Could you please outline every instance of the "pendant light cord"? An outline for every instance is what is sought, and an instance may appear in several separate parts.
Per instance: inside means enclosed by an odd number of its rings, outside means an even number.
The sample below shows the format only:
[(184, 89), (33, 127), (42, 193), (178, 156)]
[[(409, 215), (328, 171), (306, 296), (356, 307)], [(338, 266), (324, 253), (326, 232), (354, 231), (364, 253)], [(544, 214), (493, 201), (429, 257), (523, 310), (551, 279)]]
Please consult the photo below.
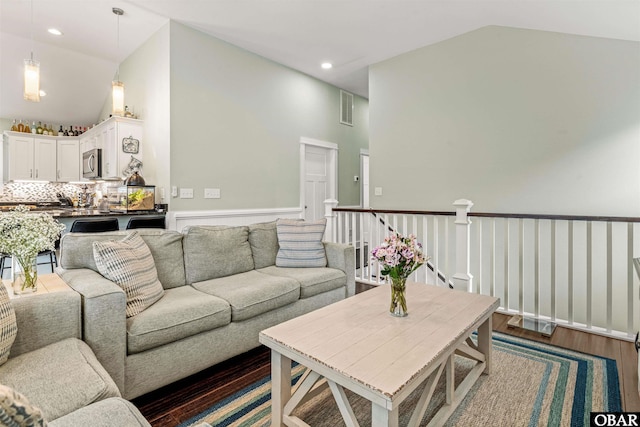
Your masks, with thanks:
[(30, 25), (31, 47), (31, 55), (30, 58), (32, 63), (33, 61), (34, 42), (33, 31), (33, 0), (31, 0), (30, 5), (30, 17), (31, 21)]

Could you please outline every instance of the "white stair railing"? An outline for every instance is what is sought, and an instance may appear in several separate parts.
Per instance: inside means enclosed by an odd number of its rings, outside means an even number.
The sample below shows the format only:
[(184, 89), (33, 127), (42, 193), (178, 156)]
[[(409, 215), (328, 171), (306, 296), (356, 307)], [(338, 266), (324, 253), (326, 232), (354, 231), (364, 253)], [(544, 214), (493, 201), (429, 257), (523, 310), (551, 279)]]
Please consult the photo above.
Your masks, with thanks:
[(632, 340), (640, 325), (640, 303), (632, 259), (640, 250), (640, 218), (478, 213), (469, 212), (473, 204), (465, 199), (454, 202), (455, 212), (436, 212), (334, 208), (328, 219), (333, 241), (352, 244), (356, 250), (356, 280), (366, 283), (384, 284), (378, 263), (370, 259), (371, 250), (394, 230), (404, 234), (415, 234), (430, 257), (430, 265), (422, 267), (413, 274), (412, 280), (499, 297), (501, 301), (500, 312), (520, 314), (599, 334)]

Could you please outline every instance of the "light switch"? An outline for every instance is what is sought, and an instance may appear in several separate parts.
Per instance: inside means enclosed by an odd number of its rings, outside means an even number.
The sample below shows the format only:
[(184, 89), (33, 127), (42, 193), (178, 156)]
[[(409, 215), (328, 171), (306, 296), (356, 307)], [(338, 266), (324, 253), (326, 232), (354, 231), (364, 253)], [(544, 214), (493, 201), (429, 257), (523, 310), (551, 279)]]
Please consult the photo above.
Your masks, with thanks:
[(192, 188), (180, 188), (180, 198), (184, 199), (188, 198), (192, 198), (194, 197)]
[(205, 188), (204, 191), (204, 198), (213, 199), (217, 199), (221, 198), (221, 193), (219, 188)]
[(374, 191), (374, 195), (377, 196), (382, 196), (383, 192), (382, 187), (375, 187)]

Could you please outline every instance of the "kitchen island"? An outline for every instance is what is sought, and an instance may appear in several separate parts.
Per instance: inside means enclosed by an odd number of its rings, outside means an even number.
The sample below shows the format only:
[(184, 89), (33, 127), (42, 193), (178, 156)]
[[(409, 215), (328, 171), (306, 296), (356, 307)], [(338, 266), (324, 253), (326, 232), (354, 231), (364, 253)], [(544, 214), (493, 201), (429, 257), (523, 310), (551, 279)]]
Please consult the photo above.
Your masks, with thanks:
[[(90, 208), (76, 208), (51, 205), (42, 205), (35, 203), (23, 203), (27, 206), (34, 212), (48, 213), (61, 223), (67, 226), (63, 234), (69, 231), (74, 221), (81, 218), (102, 217), (117, 217), (120, 230), (125, 229), (128, 222), (131, 217), (143, 215), (165, 215), (167, 212), (149, 211), (131, 211), (127, 212), (107, 211), (102, 211), (98, 209)], [(0, 210), (7, 210), (18, 204), (4, 204), (0, 205)]]

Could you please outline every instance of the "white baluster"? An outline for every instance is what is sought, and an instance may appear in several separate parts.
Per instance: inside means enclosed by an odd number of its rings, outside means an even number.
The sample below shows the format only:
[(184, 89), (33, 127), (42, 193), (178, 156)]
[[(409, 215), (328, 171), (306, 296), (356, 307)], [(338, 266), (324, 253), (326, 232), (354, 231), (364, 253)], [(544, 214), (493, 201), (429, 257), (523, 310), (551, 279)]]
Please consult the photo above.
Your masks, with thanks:
[(463, 199), (455, 201), (453, 205), (456, 207), (456, 218), (455, 222), (456, 228), (456, 272), (453, 276), (453, 281), (455, 289), (465, 290), (469, 292), (472, 290), (472, 283), (473, 277), (470, 272), (470, 226), (471, 222), (468, 217), (468, 213), (473, 205), (471, 201)]
[(338, 242), (337, 238), (336, 225), (337, 222), (336, 217), (336, 213), (332, 210), (338, 205), (338, 201), (334, 199), (327, 199), (324, 201), (325, 209), (325, 217), (327, 221), (325, 232), (324, 239), (331, 242)]

